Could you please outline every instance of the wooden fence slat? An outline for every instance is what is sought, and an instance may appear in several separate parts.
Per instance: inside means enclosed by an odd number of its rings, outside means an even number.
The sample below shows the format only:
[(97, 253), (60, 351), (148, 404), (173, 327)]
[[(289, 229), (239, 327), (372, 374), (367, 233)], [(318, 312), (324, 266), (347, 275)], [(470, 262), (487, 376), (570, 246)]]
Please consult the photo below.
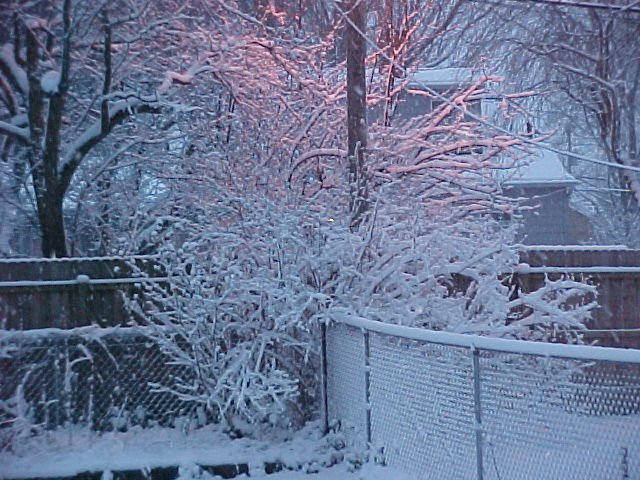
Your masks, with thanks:
[[(123, 303), (121, 293), (135, 288), (133, 284), (77, 285), (74, 281), (73, 285), (10, 288), (0, 287), (0, 329), (30, 329), (51, 327), (70, 328), (94, 324), (104, 326), (124, 325), (130, 320)], [(533, 267), (613, 267), (608, 273), (588, 273), (586, 277), (591, 279), (598, 287), (600, 307), (594, 313), (594, 319), (587, 327), (598, 330), (640, 329), (640, 273), (631, 271), (615, 271), (615, 267), (640, 267), (640, 251), (615, 248), (610, 249), (581, 247), (576, 249), (556, 247), (537, 250), (528, 249), (521, 252), (521, 261)], [(135, 274), (135, 268), (130, 267), (132, 262), (150, 276), (163, 280), (162, 271), (152, 257), (135, 257), (127, 259), (109, 257), (109, 258), (48, 260), (0, 260), (0, 282), (30, 280), (75, 280), (78, 275), (87, 275), (92, 279), (126, 279)], [(601, 333), (590, 335), (603, 345), (640, 348), (640, 335), (622, 333)], [(523, 290), (530, 291), (541, 286), (544, 281), (544, 273), (518, 273), (518, 281)]]
[[(0, 283), (5, 282), (70, 281), (65, 285), (0, 285), (0, 328), (7, 329), (71, 328), (96, 324), (104, 327), (124, 325), (130, 322), (130, 317), (124, 305), (122, 293), (129, 292), (135, 287), (130, 278), (137, 274), (129, 262), (134, 262), (151, 277), (161, 279), (162, 270), (154, 268), (157, 264), (150, 258), (133, 257), (129, 259), (107, 258), (48, 260), (0, 260)], [(121, 278), (122, 283), (91, 284), (77, 283), (78, 275), (85, 275), (94, 280), (105, 279), (110, 282)]]

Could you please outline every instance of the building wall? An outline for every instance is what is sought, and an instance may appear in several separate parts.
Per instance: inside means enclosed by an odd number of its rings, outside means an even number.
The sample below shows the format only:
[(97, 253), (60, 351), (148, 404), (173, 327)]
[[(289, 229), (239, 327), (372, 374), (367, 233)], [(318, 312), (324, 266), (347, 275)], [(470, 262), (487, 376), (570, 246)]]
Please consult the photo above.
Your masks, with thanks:
[(569, 196), (570, 192), (567, 187), (549, 185), (551, 186), (521, 186), (507, 190), (507, 194), (511, 197), (525, 199), (520, 203), (524, 208), (522, 212), (522, 224), (519, 230), (518, 241), (531, 245), (563, 245), (588, 244), (593, 242), (592, 231), (588, 220), (585, 216), (571, 208), (569, 204)]

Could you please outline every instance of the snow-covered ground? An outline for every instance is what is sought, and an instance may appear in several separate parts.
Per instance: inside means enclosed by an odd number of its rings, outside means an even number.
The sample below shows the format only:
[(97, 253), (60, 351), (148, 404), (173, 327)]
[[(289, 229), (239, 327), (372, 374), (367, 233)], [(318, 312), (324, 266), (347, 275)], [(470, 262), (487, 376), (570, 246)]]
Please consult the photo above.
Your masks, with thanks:
[[(13, 445), (12, 450), (0, 453), (0, 479), (63, 477), (76, 475), (86, 472), (106, 472), (102, 478), (109, 479), (112, 471), (138, 470), (178, 466), (181, 480), (218, 478), (199, 466), (248, 464), (250, 479), (267, 478), (271, 480), (325, 479), (366, 480), (411, 480), (411, 478), (389, 468), (371, 464), (359, 465), (359, 455), (345, 448), (341, 438), (336, 436), (322, 437), (317, 426), (313, 424), (288, 438), (274, 438), (270, 440), (231, 439), (217, 426), (208, 426), (186, 434), (177, 429), (153, 428), (147, 429), (133, 428), (127, 432), (110, 432), (99, 435), (84, 429), (60, 430), (22, 439)], [(266, 475), (265, 464), (282, 465), (283, 471)], [(235, 478), (249, 478), (245, 473)]]
[[(378, 465), (366, 464), (357, 470), (350, 469), (344, 463), (330, 468), (327, 468), (315, 473), (302, 472), (298, 471), (283, 471), (267, 475), (255, 474), (253, 473), (249, 476), (243, 474), (235, 478), (240, 480), (244, 479), (259, 480), (414, 480), (414, 478), (388, 467), (383, 467)], [(189, 470), (188, 468), (181, 471), (177, 480), (212, 480), (221, 478), (196, 470)]]

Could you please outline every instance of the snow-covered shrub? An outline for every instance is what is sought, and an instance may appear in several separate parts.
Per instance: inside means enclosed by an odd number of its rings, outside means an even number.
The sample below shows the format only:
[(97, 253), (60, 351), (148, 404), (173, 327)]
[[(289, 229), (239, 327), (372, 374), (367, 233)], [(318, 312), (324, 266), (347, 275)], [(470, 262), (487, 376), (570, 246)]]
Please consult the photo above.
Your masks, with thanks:
[(285, 202), (247, 197), (215, 202), (190, 221), (176, 224), (177, 237), (187, 239), (179, 245), (168, 243), (161, 248), (160, 261), (171, 278), (169, 286), (148, 291), (146, 316), (154, 327), (152, 335), (174, 362), (191, 367), (194, 380), (176, 379), (176, 383), (160, 387), (202, 407), (217, 420), (227, 422), (231, 428), (246, 434), (245, 424), (267, 424), (298, 423), (313, 414), (318, 373), (317, 321), (352, 315), (399, 324), (465, 333), (545, 340), (563, 330), (571, 338), (581, 328), (592, 307), (593, 287), (570, 280), (548, 281), (541, 290), (521, 293), (510, 279), (518, 267), (518, 253), (512, 245), (514, 229), (489, 216), (436, 217), (420, 209), (398, 208), (398, 203), (379, 201), (364, 230), (353, 232), (339, 216)]
[[(538, 292), (521, 292), (512, 278), (520, 262), (513, 244), (515, 227), (504, 220), (515, 208), (501, 194), (495, 171), (509, 166), (510, 149), (521, 141), (501, 132), (490, 132), (467, 114), (468, 104), (485, 96), (489, 78), (482, 77), (428, 114), (371, 126), (363, 176), (367, 194), (365, 214), (354, 223), (351, 209), (348, 164), (344, 150), (344, 107), (341, 95), (344, 84), (325, 70), (280, 68), (284, 64), (298, 68), (301, 60), (287, 57), (294, 49), (259, 50), (256, 78), (269, 78), (271, 83), (245, 95), (252, 100), (233, 113), (233, 142), (193, 138), (196, 148), (172, 188), (175, 200), (152, 241), (170, 281), (146, 293), (147, 305), (141, 312), (155, 328), (152, 335), (174, 362), (190, 367), (194, 380), (179, 379), (162, 387), (203, 408), (210, 416), (240, 431), (245, 424), (276, 424), (301, 421), (313, 412), (318, 374), (316, 325), (319, 320), (332, 320), (347, 314), (381, 321), (457, 332), (545, 340), (561, 330), (571, 336), (589, 316), (594, 288), (571, 280), (549, 281)], [(282, 98), (288, 99), (288, 109), (281, 109)]]
[(306, 277), (315, 275), (319, 236), (312, 216), (280, 209), (266, 201), (262, 203), (236, 202), (218, 206), (211, 213), (217, 222), (185, 223), (182, 227), (187, 240), (177, 248), (167, 243), (161, 250), (159, 261), (171, 277), (170, 288), (157, 287), (148, 293), (147, 316), (155, 328), (153, 335), (165, 352), (176, 362), (193, 367), (194, 380), (186, 381), (179, 379), (172, 385), (164, 385), (182, 398), (201, 405), (218, 420), (226, 422), (233, 428), (241, 430), (244, 423), (276, 423), (307, 419), (314, 402), (317, 374), (317, 344), (313, 341), (315, 321), (329, 305), (329, 298)]
[[(17, 386), (15, 390), (10, 397), (4, 400), (0, 399), (0, 451), (11, 450), (22, 441), (41, 429), (41, 425), (34, 423), (32, 407), (25, 398), (24, 387), (35, 368), (30, 368), (25, 374), (22, 380)], [(11, 350), (5, 346), (0, 346), (0, 358), (9, 358), (8, 354)]]
[(484, 217), (449, 224), (444, 217), (435, 222), (421, 222), (417, 213), (413, 218), (400, 219), (372, 228), (369, 236), (358, 245), (351, 236), (349, 243), (334, 237), (335, 262), (342, 265), (340, 288), (332, 293), (332, 311), (392, 323), (456, 332), (515, 338), (546, 340), (561, 332), (573, 340), (594, 307), (595, 288), (580, 282), (565, 279), (553, 281), (547, 279), (543, 288), (532, 292), (520, 291), (513, 275), (518, 269), (518, 252), (513, 243), (513, 229), (501, 227), (497, 221)]

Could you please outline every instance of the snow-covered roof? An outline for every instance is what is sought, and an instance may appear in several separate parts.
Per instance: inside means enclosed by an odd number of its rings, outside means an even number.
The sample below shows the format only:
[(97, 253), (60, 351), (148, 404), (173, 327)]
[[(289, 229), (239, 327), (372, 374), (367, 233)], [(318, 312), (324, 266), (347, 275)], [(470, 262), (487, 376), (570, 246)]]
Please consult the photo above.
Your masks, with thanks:
[(537, 153), (529, 159), (528, 163), (515, 169), (508, 177), (503, 184), (508, 187), (521, 186), (546, 186), (550, 185), (563, 186), (572, 186), (579, 183), (572, 175), (568, 174), (557, 155), (553, 152), (545, 150), (539, 149)]
[(449, 68), (427, 69), (420, 69), (410, 74), (410, 85), (425, 85), (431, 87), (439, 87), (462, 86), (472, 83), (479, 76), (470, 68), (453, 67)]

